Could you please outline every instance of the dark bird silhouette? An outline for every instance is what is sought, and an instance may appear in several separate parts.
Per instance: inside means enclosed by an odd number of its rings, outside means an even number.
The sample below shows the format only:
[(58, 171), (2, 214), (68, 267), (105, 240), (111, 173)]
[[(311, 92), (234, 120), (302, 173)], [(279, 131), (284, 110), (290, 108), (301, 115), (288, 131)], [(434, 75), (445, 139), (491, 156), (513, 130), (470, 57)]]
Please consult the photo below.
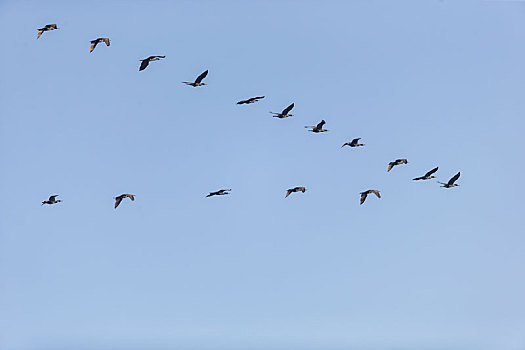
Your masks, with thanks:
[(149, 56), (148, 58), (141, 60), (141, 64), (139, 68), (139, 71), (141, 71), (145, 69), (149, 64), (150, 61), (156, 61), (164, 58), (167, 56)]
[(449, 183), (444, 183), (437, 181), (442, 185), (441, 187), (449, 188), (459, 186), (459, 185), (454, 183), (460, 176), (460, 172), (459, 172), (451, 178), (448, 182)]
[(196, 87), (206, 85), (208, 84), (200, 82), (207, 76), (208, 72), (208, 70), (206, 70), (206, 71), (202, 73), (196, 78), (194, 82), (182, 82), (184, 83), (191, 86)]
[(273, 116), (281, 119), (293, 116), (293, 114), (288, 114), (294, 107), (294, 102), (287, 107), (280, 113), (270, 112), (268, 112), (275, 115)]
[(227, 191), (231, 191), (231, 189), (222, 189), (214, 192), (210, 192), (206, 197), (209, 197), (219, 195), (227, 195), (231, 193)]
[(42, 32), (53, 30), (60, 29), (57, 26), (57, 24), (48, 24), (44, 26), (46, 27), (40, 28), (38, 30), (37, 39), (44, 33)]
[(285, 197), (286, 199), (291, 193), (298, 192), (303, 192), (303, 194), (306, 190), (306, 188), (304, 187), (295, 187), (291, 189), (288, 189), (286, 194)]
[(435, 168), (429, 171), (424, 175), (423, 176), (414, 178), (413, 180), (428, 180), (436, 177), (431, 174), (434, 174), (438, 169), (438, 167), (435, 167)]
[(242, 100), (238, 102), (236, 103), (240, 105), (243, 104), (249, 104), (257, 102), (261, 99), (262, 99), (266, 96), (261, 96), (257, 97), (253, 97), (246, 100)]
[(364, 146), (366, 144), (361, 144), (357, 142), (361, 139), (359, 138), (355, 138), (357, 139), (354, 139), (350, 142), (348, 142), (344, 143), (341, 147), (347, 146), (354, 147)]
[(90, 42), (91, 44), (90, 49), (90, 53), (94, 50), (98, 43), (104, 42), (107, 46), (110, 46), (110, 42), (109, 38), (96, 38), (98, 39), (92, 40)]
[(404, 164), (408, 164), (407, 159), (398, 159), (394, 161), (393, 161), (388, 164), (388, 167), (387, 172), (389, 172), (394, 166)]
[(114, 208), (116, 208), (119, 206), (123, 199), (128, 198), (130, 198), (133, 202), (135, 198), (135, 195), (131, 194), (121, 194), (121, 195), (114, 198), (115, 200)]
[(326, 132), (329, 130), (323, 129), (323, 127), (326, 122), (323, 120), (315, 126), (305, 126), (305, 128), (310, 128), (313, 130), (308, 130), (315, 133)]
[(379, 198), (381, 198), (380, 193), (380, 191), (376, 190), (368, 190), (364, 192), (359, 193), (361, 194), (360, 201), (360, 205), (362, 205), (365, 201), (368, 195), (368, 194), (373, 193)]
[(48, 204), (55, 204), (63, 201), (61, 200), (56, 200), (56, 197), (59, 195), (52, 195), (52, 197), (51, 195), (47, 201), (43, 201), (41, 205)]

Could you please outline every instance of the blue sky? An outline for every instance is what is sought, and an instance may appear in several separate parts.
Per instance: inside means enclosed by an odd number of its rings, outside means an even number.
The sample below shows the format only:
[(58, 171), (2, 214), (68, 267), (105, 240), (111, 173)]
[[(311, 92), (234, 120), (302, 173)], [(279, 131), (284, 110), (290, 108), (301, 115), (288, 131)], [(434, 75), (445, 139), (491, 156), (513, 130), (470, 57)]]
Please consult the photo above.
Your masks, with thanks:
[[(525, 296), (522, 188), (525, 68), (525, 5), (519, 2), (449, 1), (171, 1), (1, 1), (0, 24), (4, 40), (0, 63), (0, 158), (2, 165), (0, 211), (0, 342), (2, 350), (129, 349), (523, 349), (525, 345)], [(411, 181), (438, 165), (437, 179), (445, 181), (461, 170), (460, 187), (444, 190), (434, 181)], [(207, 87), (194, 88), (183, 85), (208, 68)], [(280, 121), (267, 112), (279, 111), (294, 101), (293, 117)], [(359, 192), (372, 188), (382, 190), (382, 199), (371, 197), (360, 207)], [(303, 127), (326, 119), (327, 134), (312, 134)], [(167, 55), (139, 73), (139, 60), (152, 55)], [(125, 201), (114, 211), (113, 196), (134, 192), (135, 202)], [(108, 36), (112, 46), (99, 45), (90, 55), (90, 39)], [(257, 104), (238, 106), (234, 102), (257, 95), (267, 96)], [(207, 192), (232, 187), (231, 196), (205, 198)], [(60, 30), (46, 32), (37, 40), (37, 28), (56, 22)], [(59, 194), (63, 204), (39, 206), (50, 194)], [(340, 145), (359, 136), (366, 147), (351, 149)], [(386, 172), (388, 161), (405, 157), (410, 162)], [(284, 198), (286, 188), (305, 185), (308, 191)]]

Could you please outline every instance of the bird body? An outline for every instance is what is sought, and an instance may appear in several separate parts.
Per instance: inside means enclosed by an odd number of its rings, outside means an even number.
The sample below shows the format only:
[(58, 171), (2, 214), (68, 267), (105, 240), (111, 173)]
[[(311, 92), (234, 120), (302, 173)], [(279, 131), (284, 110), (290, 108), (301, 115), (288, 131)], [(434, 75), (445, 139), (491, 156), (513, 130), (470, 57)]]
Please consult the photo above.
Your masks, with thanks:
[(268, 113), (274, 114), (274, 117), (281, 119), (293, 116), (293, 114), (289, 114), (289, 113), (294, 107), (294, 102), (287, 107), (280, 113), (270, 112)]
[(396, 159), (396, 160), (389, 163), (387, 171), (388, 173), (394, 166), (404, 164), (408, 164), (407, 159)]
[(40, 28), (38, 29), (37, 38), (38, 39), (43, 33), (43, 32), (47, 31), (54, 30), (58, 29), (57, 24), (48, 24), (44, 26), (46, 27)]
[(310, 131), (316, 133), (326, 132), (330, 130), (323, 129), (323, 127), (326, 122), (323, 120), (315, 126), (305, 126), (305, 128), (309, 128), (313, 129), (308, 131)]
[(206, 197), (210, 197), (218, 195), (227, 195), (231, 193), (227, 192), (232, 190), (230, 189), (222, 189), (214, 192), (210, 192)]
[(133, 202), (135, 198), (135, 195), (131, 194), (121, 194), (121, 195), (114, 198), (115, 200), (114, 208), (116, 209), (119, 206), (123, 199), (128, 198), (130, 198)]
[(156, 61), (164, 58), (167, 56), (149, 56), (148, 58), (141, 60), (141, 64), (139, 68), (139, 71), (141, 71), (145, 69), (149, 64), (150, 61)]
[(355, 138), (357, 139), (354, 139), (350, 142), (348, 142), (344, 143), (341, 147), (347, 146), (354, 147), (364, 146), (366, 144), (361, 144), (357, 142), (361, 139), (359, 138)]
[(442, 185), (441, 187), (449, 188), (459, 186), (459, 185), (454, 183), (460, 176), (460, 172), (459, 172), (451, 178), (448, 182), (449, 183), (444, 183), (437, 181)]
[(424, 175), (423, 176), (414, 178), (413, 180), (428, 180), (436, 177), (433, 175), (438, 169), (438, 167), (435, 167), (435, 168), (429, 171)]
[(291, 189), (288, 189), (286, 194), (285, 197), (286, 199), (291, 193), (298, 192), (303, 192), (303, 194), (306, 190), (306, 188), (304, 187), (295, 187)]
[(368, 191), (361, 192), (360, 195), (360, 205), (362, 205), (365, 201), (368, 195), (369, 194), (373, 193), (379, 198), (381, 198), (380, 191), (376, 190), (366, 190)]
[(205, 71), (198, 76), (194, 82), (183, 82), (184, 84), (196, 87), (207, 85), (206, 83), (202, 83), (202, 80), (207, 76), (208, 72), (208, 70)]
[(94, 50), (98, 43), (103, 42), (107, 45), (105, 46), (110, 46), (110, 42), (109, 38), (96, 38), (98, 39), (92, 40), (90, 42), (91, 44), (90, 49), (90, 53)]
[(56, 200), (56, 197), (59, 195), (52, 195), (52, 197), (51, 195), (47, 201), (43, 201), (41, 205), (47, 204), (52, 205), (50, 204), (55, 204), (63, 201), (61, 200)]
[(257, 102), (261, 99), (262, 99), (266, 96), (261, 96), (257, 97), (253, 97), (246, 100), (242, 100), (238, 102), (236, 103), (240, 105), (243, 104), (249, 104)]

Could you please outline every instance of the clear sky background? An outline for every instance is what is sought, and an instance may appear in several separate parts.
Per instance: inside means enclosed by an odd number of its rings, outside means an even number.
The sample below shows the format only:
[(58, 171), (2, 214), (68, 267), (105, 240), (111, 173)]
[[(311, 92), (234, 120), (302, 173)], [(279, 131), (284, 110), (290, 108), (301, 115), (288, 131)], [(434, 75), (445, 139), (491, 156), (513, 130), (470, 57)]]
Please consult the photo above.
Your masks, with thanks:
[[(0, 345), (1, 350), (334, 349), (476, 349), (521, 350), (525, 348), (525, 233), (523, 227), (523, 132), (525, 128), (525, 4), (514, 1), (118, 1), (4, 1), (0, 3), (2, 50), (0, 57), (0, 219)], [(411, 181), (436, 166), (442, 182), (461, 170), (460, 187), (444, 190), (434, 181)], [(208, 68), (207, 87), (194, 88), (183, 85)], [(267, 112), (279, 111), (294, 101), (293, 117), (280, 121)], [(152, 55), (168, 56), (139, 73), (139, 60)], [(303, 127), (325, 119), (328, 133), (312, 134)], [(127, 200), (113, 210), (113, 197), (125, 192), (137, 195), (134, 203)], [(372, 196), (360, 207), (359, 191), (381, 189), (382, 199)], [(99, 45), (90, 55), (89, 40), (108, 35), (112, 46)], [(257, 104), (237, 106), (236, 101), (258, 95), (267, 97)], [(37, 28), (56, 22), (59, 28), (36, 39)], [(205, 198), (207, 192), (232, 187), (231, 196)], [(358, 136), (366, 147), (351, 149), (340, 145)], [(40, 202), (57, 193), (64, 203), (41, 207)], [(388, 161), (405, 157), (410, 162), (386, 172)], [(286, 188), (306, 185), (307, 191), (284, 198)]]

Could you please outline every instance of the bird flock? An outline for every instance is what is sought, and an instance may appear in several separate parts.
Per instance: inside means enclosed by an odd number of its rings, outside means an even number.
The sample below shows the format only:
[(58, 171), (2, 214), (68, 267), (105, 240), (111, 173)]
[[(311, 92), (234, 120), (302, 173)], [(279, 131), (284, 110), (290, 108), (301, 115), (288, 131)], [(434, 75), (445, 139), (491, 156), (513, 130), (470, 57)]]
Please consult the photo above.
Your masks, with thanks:
[[(295, 116), (289, 112), (296, 106), (292, 103), (280, 112), (268, 112), (276, 118), (282, 119)], [(202, 73), (192, 82), (185, 81), (181, 83), (194, 87), (200, 87), (208, 84), (202, 82), (208, 74), (208, 69)], [(153, 55), (141, 60), (140, 61), (139, 71), (143, 71), (148, 67), (150, 62), (163, 59), (167, 56)], [(105, 43), (107, 47), (111, 46), (109, 37), (101, 37), (90, 41), (90, 53), (94, 51), (96, 47), (99, 43)], [(323, 128), (326, 123), (326, 120), (321, 120), (316, 126), (305, 126), (310, 132), (317, 133), (322, 133), (330, 131)], [(376, 189), (370, 189), (360, 193), (360, 206), (365, 202), (369, 194), (375, 194), (377, 198), (381, 198), (380, 191)], [(456, 182), (460, 176), (460, 171), (447, 182), (438, 182), (443, 188), (450, 188), (460, 186)], [(133, 201), (136, 199), (134, 194), (125, 193), (115, 197), (114, 209), (116, 209), (126, 197)], [(413, 178), (414, 181), (435, 179), (437, 177), (432, 175), (438, 171), (438, 166), (419, 177)], [(45, 32), (59, 29), (57, 24), (48, 24), (43, 27), (38, 29), (37, 40)], [(394, 167), (399, 165), (408, 164), (407, 159), (401, 158), (388, 163), (387, 172), (390, 172)], [(293, 193), (300, 192), (304, 193), (307, 189), (302, 185), (286, 190), (285, 199)], [(229, 195), (233, 189), (222, 189), (209, 193), (206, 197)], [(258, 96), (236, 102), (239, 105), (256, 103), (266, 96)], [(360, 138), (356, 138), (351, 141), (344, 143), (341, 147), (348, 146), (353, 148), (365, 146), (365, 144), (359, 143)], [(46, 204), (50, 205), (62, 202), (60, 199), (55, 199), (60, 195), (51, 195), (48, 200), (43, 200), (42, 205)]]

